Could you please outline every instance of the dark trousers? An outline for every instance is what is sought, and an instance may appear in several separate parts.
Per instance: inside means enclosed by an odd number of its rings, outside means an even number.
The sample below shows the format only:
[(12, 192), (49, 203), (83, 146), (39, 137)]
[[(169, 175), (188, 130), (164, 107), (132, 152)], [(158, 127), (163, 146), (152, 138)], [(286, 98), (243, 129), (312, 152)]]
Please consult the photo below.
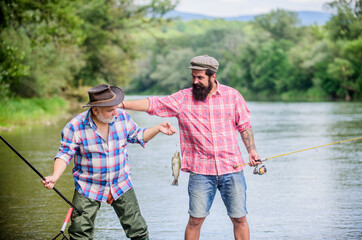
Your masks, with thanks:
[[(118, 217), (127, 237), (133, 240), (144, 240), (148, 239), (148, 234), (147, 225), (144, 218), (142, 217), (134, 189), (130, 189), (115, 201), (113, 201), (112, 205)], [(73, 211), (71, 219), (71, 224), (68, 230), (71, 239), (93, 239), (95, 217), (101, 205), (101, 202), (87, 198), (82, 195), (75, 190), (73, 201), (74, 206), (82, 212), (81, 216), (78, 215), (76, 211)]]

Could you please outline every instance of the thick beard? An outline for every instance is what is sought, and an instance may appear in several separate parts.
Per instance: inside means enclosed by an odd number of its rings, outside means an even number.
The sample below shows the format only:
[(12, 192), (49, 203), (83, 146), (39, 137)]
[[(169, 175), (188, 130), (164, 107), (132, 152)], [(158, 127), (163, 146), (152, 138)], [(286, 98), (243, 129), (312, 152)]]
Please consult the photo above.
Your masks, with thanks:
[(98, 117), (98, 120), (104, 123), (110, 124), (111, 123), (114, 121), (115, 117), (113, 116), (109, 118), (104, 118), (102, 114), (100, 114), (102, 113), (98, 114), (97, 119)]
[(213, 85), (212, 87), (211, 81), (211, 77), (209, 77), (209, 85), (210, 86), (206, 87), (201, 84), (193, 84), (192, 87), (192, 93), (195, 100), (200, 101), (204, 101), (212, 89)]

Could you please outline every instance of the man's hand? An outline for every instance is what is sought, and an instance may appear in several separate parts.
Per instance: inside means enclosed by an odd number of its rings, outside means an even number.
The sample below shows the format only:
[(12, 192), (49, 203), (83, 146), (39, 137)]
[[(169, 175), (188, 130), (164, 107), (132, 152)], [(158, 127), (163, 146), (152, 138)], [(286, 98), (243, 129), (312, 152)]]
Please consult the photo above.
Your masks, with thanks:
[(52, 189), (57, 181), (57, 179), (53, 176), (48, 176), (44, 178), (46, 179), (45, 182), (42, 178), (41, 181), (46, 188), (48, 189)]
[(257, 165), (263, 163), (260, 161), (256, 161), (259, 160), (260, 160), (260, 158), (257, 152), (255, 151), (257, 150), (251, 150), (249, 153), (249, 166), (254, 167)]
[(165, 121), (165, 122), (158, 124), (152, 127), (145, 130), (144, 135), (144, 139), (147, 143), (149, 141), (155, 136), (159, 133), (161, 132), (166, 135), (172, 135), (176, 133), (177, 133), (177, 131), (169, 122)]
[(63, 173), (66, 168), (67, 165), (65, 161), (59, 158), (56, 158), (54, 162), (53, 171), (53, 175), (45, 177), (45, 180), (41, 179), (41, 181), (44, 185), (46, 188), (51, 189), (53, 188), (55, 184)]
[(176, 133), (177, 133), (177, 132), (176, 128), (172, 126), (170, 122), (164, 121), (166, 122), (164, 122), (160, 124), (159, 125), (159, 131), (166, 135), (172, 135)]

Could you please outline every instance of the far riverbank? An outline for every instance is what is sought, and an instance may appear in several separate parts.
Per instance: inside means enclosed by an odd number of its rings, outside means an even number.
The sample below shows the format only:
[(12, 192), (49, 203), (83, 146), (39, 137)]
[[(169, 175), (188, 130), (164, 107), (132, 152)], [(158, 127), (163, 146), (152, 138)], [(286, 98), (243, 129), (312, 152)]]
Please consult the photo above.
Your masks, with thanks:
[[(86, 101), (87, 95), (81, 94), (79, 90), (69, 97), (35, 98), (28, 99), (22, 98), (12, 98), (5, 100), (0, 100), (0, 132), (6, 132), (21, 129), (30, 129), (34, 126), (42, 125), (47, 126), (55, 124), (61, 119), (70, 118), (73, 111), (78, 111)], [(149, 95), (127, 95), (126, 97), (136, 97), (143, 98)], [(261, 101), (263, 102), (294, 102), (292, 101), (281, 101), (274, 100), (272, 101)], [(251, 99), (246, 98), (247, 102), (251, 102)], [(309, 101), (295, 101), (298, 102), (311, 102)]]
[(67, 116), (71, 108), (71, 104), (68, 103), (64, 98), (58, 97), (54, 97), (50, 98), (31, 98), (33, 99), (14, 98), (0, 101), (0, 132), (16, 130), (17, 129), (24, 128), (28, 129), (35, 125), (50, 125), (55, 124), (58, 120)]

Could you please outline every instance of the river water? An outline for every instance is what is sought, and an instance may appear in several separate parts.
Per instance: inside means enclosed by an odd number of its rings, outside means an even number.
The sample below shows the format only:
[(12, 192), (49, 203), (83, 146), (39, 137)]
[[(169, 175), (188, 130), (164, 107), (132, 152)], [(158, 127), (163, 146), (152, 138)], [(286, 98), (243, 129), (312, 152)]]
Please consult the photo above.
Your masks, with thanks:
[[(252, 168), (246, 167), (245, 174), (248, 187), (247, 196), (248, 220), (252, 239), (362, 239), (362, 194), (361, 190), (362, 156), (362, 141), (358, 140), (324, 147), (272, 159), (265, 162), (267, 174), (261, 176), (252, 174)], [(258, 152), (261, 157), (270, 157), (289, 152), (362, 136), (362, 103), (284, 103), (248, 102), (252, 117), (252, 123)], [(188, 201), (187, 190), (188, 174), (181, 172), (178, 187), (171, 186), (172, 179), (170, 165), (172, 155), (179, 147), (179, 136), (158, 135), (144, 148), (138, 145), (128, 144), (128, 149), (131, 161), (132, 178), (141, 209), (149, 227), (151, 240), (171, 240), (183, 239), (184, 231), (188, 218)], [(51, 239), (58, 234), (69, 206), (54, 191), (45, 189), (42, 185), (38, 176), (15, 154), (4, 144), (0, 141), (0, 239)], [(45, 176), (50, 175), (52, 171), (52, 160), (58, 149), (61, 130), (67, 121), (63, 120), (56, 125), (37, 127), (9, 132), (1, 132), (2, 136)], [(217, 194), (210, 214), (203, 224), (200, 240), (218, 240), (233, 239), (232, 225), (219, 194)], [(103, 203), (96, 220), (95, 239), (127, 239), (112, 208)], [(74, 189), (70, 165), (55, 187), (71, 201)], [(149, 127), (166, 120), (142, 113), (130, 111), (131, 116), (140, 126)], [(247, 154), (240, 139), (239, 144), (246, 159)], [(177, 119), (167, 119), (177, 127)]]

